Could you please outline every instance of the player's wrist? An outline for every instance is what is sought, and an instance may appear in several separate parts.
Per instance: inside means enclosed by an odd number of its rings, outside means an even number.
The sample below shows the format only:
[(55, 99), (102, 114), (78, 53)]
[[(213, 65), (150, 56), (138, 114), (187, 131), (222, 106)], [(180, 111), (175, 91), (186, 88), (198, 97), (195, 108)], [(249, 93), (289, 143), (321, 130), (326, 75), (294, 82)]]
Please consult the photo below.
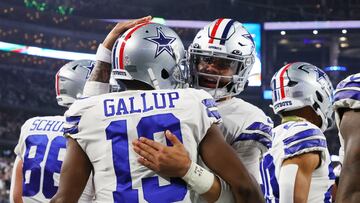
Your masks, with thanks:
[(119, 36), (121, 36), (121, 35), (111, 32), (110, 32), (104, 40), (102, 44), (103, 44), (103, 46), (110, 50), (111, 50), (116, 41)]
[(184, 176), (182, 178), (191, 188), (193, 190), (197, 193), (199, 194), (203, 194), (210, 190), (211, 186), (212, 186), (215, 179), (215, 178), (214, 174), (213, 174), (204, 168), (200, 166), (194, 162), (191, 162), (188, 170)]
[(96, 60), (98, 61), (100, 61), (111, 64), (111, 50), (105, 46), (105, 45), (101, 43), (98, 48), (96, 54)]
[(179, 176), (180, 177), (182, 177), (186, 175), (186, 174), (189, 170), (191, 166), (192, 162), (190, 158), (186, 158), (186, 161), (185, 159), (184, 164), (179, 164), (180, 166), (184, 166), (178, 171), (180, 171)]

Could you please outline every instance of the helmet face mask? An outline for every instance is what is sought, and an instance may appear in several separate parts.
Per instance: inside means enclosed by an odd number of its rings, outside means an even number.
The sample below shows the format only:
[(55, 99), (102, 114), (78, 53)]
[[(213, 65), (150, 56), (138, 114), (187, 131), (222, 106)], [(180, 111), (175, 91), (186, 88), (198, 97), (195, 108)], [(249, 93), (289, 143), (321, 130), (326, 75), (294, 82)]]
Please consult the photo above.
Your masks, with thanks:
[(189, 73), (187, 66), (184, 47), (178, 35), (171, 29), (163, 25), (152, 23), (145, 24), (142, 24), (130, 29), (121, 36), (116, 42), (112, 51), (112, 71), (115, 79), (120, 80), (131, 80), (124, 82), (128, 84), (132, 81), (136, 81), (144, 83), (145, 86), (150, 86), (154, 89), (169, 89), (186, 87)]
[(57, 72), (55, 80), (56, 100), (57, 98), (58, 105), (68, 107), (78, 98), (82, 97), (83, 89), (86, 81), (90, 75), (91, 71), (94, 66), (95, 62), (90, 60), (75, 60), (77, 61), (72, 61), (66, 64)]
[(332, 100), (333, 88), (330, 80), (326, 74), (320, 69), (308, 63), (300, 62), (289, 64), (281, 68), (273, 77), (271, 82), (271, 86), (273, 93), (273, 109), (276, 114), (280, 114), (285, 111), (289, 111), (302, 108), (306, 106), (310, 106), (322, 120), (322, 125), (320, 128), (324, 131), (328, 128), (332, 120)]
[(190, 60), (189, 61), (192, 77), (192, 85), (196, 88), (206, 89), (215, 99), (219, 99), (230, 96), (234, 96), (242, 92), (246, 84), (252, 67), (255, 62), (255, 46), (251, 36), (243, 26), (239, 22), (229, 19), (218, 19), (199, 31), (189, 49)]

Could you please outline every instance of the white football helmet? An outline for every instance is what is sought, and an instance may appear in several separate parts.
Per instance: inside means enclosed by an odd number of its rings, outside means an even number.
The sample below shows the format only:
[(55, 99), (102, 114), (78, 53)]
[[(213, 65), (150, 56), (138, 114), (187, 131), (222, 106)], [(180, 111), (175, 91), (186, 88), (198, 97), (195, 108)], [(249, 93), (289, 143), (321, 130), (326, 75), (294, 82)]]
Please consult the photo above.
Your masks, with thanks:
[(280, 114), (284, 111), (289, 111), (302, 108), (303, 107), (308, 106), (312, 107), (316, 114), (320, 116), (322, 120), (321, 130), (325, 131), (331, 125), (332, 117), (333, 87), (330, 80), (325, 72), (313, 65), (303, 62), (297, 62), (288, 64), (275, 73), (271, 81), (273, 109), (276, 114)]
[(86, 81), (90, 75), (96, 61), (88, 60), (76, 60), (68, 63), (61, 67), (59, 71), (57, 72), (55, 80), (56, 98), (59, 106), (69, 107), (74, 101), (82, 96), (84, 86)]
[(114, 77), (112, 73), (111, 73), (109, 81), (109, 84), (110, 92), (119, 92), (124, 91), (126, 90), (126, 86), (120, 81), (117, 81)]
[(211, 23), (198, 32), (192, 43), (189, 47), (190, 61), (190, 68), (192, 76), (192, 85), (196, 88), (206, 89), (215, 99), (220, 99), (225, 97), (238, 95), (245, 87), (252, 67), (255, 62), (255, 45), (252, 37), (240, 22), (230, 19), (219, 18)]
[(171, 29), (163, 25), (154, 23), (145, 23), (136, 26), (124, 33), (115, 43), (112, 52), (112, 74), (116, 80), (120, 80), (126, 85), (128, 89), (135, 89), (138, 87), (131, 87), (138, 83), (145, 84), (150, 89), (169, 89), (187, 87), (188, 69), (186, 66), (185, 50), (182, 42), (178, 35)]

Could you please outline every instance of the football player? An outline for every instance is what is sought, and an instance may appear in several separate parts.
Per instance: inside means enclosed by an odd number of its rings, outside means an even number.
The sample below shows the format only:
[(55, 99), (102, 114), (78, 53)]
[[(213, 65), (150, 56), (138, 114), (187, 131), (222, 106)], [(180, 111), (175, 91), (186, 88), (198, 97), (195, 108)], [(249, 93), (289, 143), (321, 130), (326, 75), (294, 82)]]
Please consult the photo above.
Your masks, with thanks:
[(331, 202), (331, 187), (334, 182), (335, 176), (330, 165), (330, 157), (325, 136), (323, 132), (329, 127), (332, 113), (332, 94), (333, 90), (331, 82), (326, 74), (320, 69), (308, 63), (300, 62), (288, 64), (275, 73), (271, 82), (273, 106), (272, 106), (275, 113), (281, 116), (282, 120), (281, 124), (273, 129), (273, 144), (262, 160), (260, 167), (266, 202), (294, 203), (305, 202), (312, 203), (327, 202)]
[[(220, 126), (226, 141), (236, 152), (238, 156), (242, 161), (247, 169), (255, 178), (260, 183), (259, 163), (263, 155), (271, 145), (272, 139), (272, 131), (273, 123), (270, 118), (265, 115), (264, 112), (255, 106), (235, 96), (241, 93), (244, 89), (248, 80), (249, 74), (255, 61), (255, 46), (252, 37), (240, 22), (230, 19), (225, 19), (221, 18), (215, 20), (198, 32), (189, 48), (190, 58), (190, 68), (193, 79), (192, 83), (195, 88), (205, 90), (213, 96), (217, 102), (218, 109), (223, 121)], [(187, 158), (178, 156), (174, 157), (175, 162), (170, 162), (170, 157), (166, 157), (164, 153), (160, 154), (156, 151), (149, 151), (146, 149), (152, 149), (156, 143), (146, 140), (149, 144), (147, 148), (143, 148), (139, 145), (139, 153), (151, 153), (151, 156), (159, 156), (163, 158), (156, 162), (152, 168), (157, 171), (168, 170), (182, 165), (186, 166), (186, 161), (181, 162)], [(231, 202), (231, 201), (224, 190), (219, 201)], [(202, 201), (196, 194), (193, 201)], [(176, 150), (163, 146), (167, 150), (174, 151)], [(227, 186), (222, 184), (223, 189), (226, 190)], [(172, 152), (167, 154), (172, 157)]]
[(360, 202), (360, 186), (358, 177), (360, 166), (360, 157), (359, 153), (360, 145), (360, 139), (358, 127), (360, 115), (359, 112), (360, 107), (359, 103), (360, 99), (360, 74), (354, 74), (341, 81), (337, 86), (334, 97), (334, 104), (336, 123), (339, 129), (341, 148), (340, 155), (345, 153), (336, 198), (336, 202), (350, 203)]
[[(66, 149), (66, 139), (63, 135), (63, 125), (65, 121), (65, 116), (44, 116), (31, 118), (24, 123), (21, 129), (19, 141), (14, 151), (17, 156), (15, 161), (13, 174), (11, 183), (10, 202), (49, 202), (56, 192), (58, 188), (60, 171), (63, 161)], [(68, 107), (78, 98), (83, 97), (83, 88), (87, 78), (88, 78), (95, 62), (90, 60), (78, 60), (67, 63), (57, 72), (55, 80), (56, 98), (59, 106)], [(87, 186), (78, 202), (91, 202), (94, 194), (91, 177)]]
[(266, 116), (262, 110), (251, 104), (239, 98), (235, 97), (243, 91), (248, 81), (249, 74), (254, 64), (256, 55), (254, 42), (251, 36), (241, 23), (232, 19), (225, 19), (221, 18), (215, 20), (198, 32), (189, 48), (190, 58), (190, 66), (193, 79), (193, 86), (198, 89), (203, 89), (212, 95), (217, 102), (220, 115), (222, 116), (223, 122), (220, 126), (226, 140), (238, 154), (238, 156), (243, 162), (248, 170), (256, 179), (260, 184), (260, 174), (258, 173), (259, 163), (263, 155), (271, 145), (272, 139), (271, 130), (272, 132), (273, 123), (270, 118)]
[[(190, 202), (187, 184), (201, 194), (205, 194), (210, 201), (216, 200), (219, 194), (219, 185), (216, 176), (203, 170), (201, 166), (196, 164), (198, 153), (202, 156), (205, 163), (216, 173), (231, 185), (236, 194), (241, 194), (244, 201), (261, 202), (259, 191), (244, 167), (230, 147), (226, 144), (217, 126), (220, 119), (215, 102), (209, 94), (202, 90), (188, 89), (173, 89), (177, 87), (186, 86), (186, 68), (183, 64), (185, 51), (181, 41), (175, 32), (162, 25), (144, 22), (127, 31), (116, 42), (113, 49), (113, 74), (115, 78), (125, 84), (127, 91), (96, 96), (86, 99), (77, 101), (66, 113), (68, 121), (65, 133), (69, 136), (69, 142), (72, 150), (68, 150), (66, 159), (61, 173), (62, 177), (59, 190), (54, 198), (54, 202), (74, 202), (80, 193), (74, 193), (70, 186), (82, 188), (86, 176), (92, 165), (94, 169), (94, 179), (97, 201), (105, 202)], [(189, 153), (192, 160), (187, 170), (181, 171), (180, 178), (164, 178), (138, 163), (138, 159), (145, 159), (137, 155), (128, 145), (134, 140), (147, 138), (171, 145), (162, 133), (166, 130), (170, 130), (185, 147)], [(161, 174), (167, 177), (179, 172)], [(103, 58), (104, 64), (107, 59)], [(216, 147), (217, 151), (212, 150)]]

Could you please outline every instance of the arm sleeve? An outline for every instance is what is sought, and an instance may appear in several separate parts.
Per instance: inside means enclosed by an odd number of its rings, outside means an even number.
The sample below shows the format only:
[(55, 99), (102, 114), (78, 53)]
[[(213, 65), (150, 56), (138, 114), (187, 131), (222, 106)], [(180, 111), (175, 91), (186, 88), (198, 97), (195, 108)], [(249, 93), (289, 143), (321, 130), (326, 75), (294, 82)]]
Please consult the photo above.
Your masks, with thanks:
[(109, 93), (109, 83), (105, 83), (94, 81), (87, 81), (85, 84), (83, 91), (83, 96), (86, 97), (94, 96), (104, 94)]
[(293, 203), (294, 199), (293, 200), (294, 194), (296, 177), (298, 168), (299, 167), (295, 164), (289, 164), (291, 165), (282, 166), (280, 170), (279, 181), (279, 195), (280, 193), (279, 202), (282, 203)]
[(313, 125), (305, 122), (299, 122), (298, 124), (287, 131), (287, 134), (283, 140), (284, 148), (284, 159), (286, 159), (298, 155), (306, 153), (316, 151), (320, 151), (323, 155), (327, 149), (327, 144), (326, 139), (324, 135), (320, 129)]

